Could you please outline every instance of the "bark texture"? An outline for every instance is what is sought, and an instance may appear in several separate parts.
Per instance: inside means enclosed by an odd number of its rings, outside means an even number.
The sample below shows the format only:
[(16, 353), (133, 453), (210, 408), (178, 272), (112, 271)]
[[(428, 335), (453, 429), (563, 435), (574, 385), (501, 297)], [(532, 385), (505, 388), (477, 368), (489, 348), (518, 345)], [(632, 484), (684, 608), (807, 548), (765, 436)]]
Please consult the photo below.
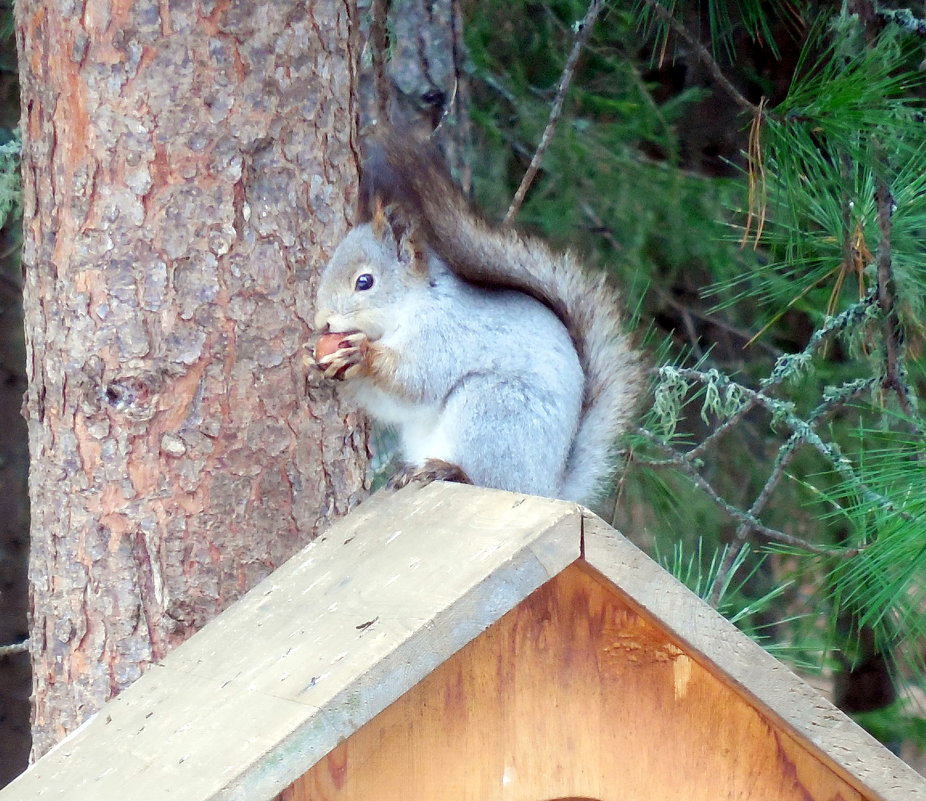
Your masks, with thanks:
[[(429, 137), (440, 148), (453, 172), (465, 189), (469, 189), (471, 176), (467, 158), (471, 138), (468, 111), (469, 90), (464, 67), (463, 22), (458, 0), (358, 0), (361, 17), (360, 31), (364, 66), (359, 75), (359, 87), (361, 129), (383, 122), (416, 130), (420, 137)], [(377, 37), (377, 18), (381, 19), (382, 38)]]
[(33, 755), (40, 755), (156, 660), (244, 592), (362, 496), (365, 487), (366, 439), (365, 424), (339, 407), (330, 392), (313, 381), (300, 350), (309, 337), (315, 276), (348, 226), (357, 181), (351, 0), (20, 0), (16, 6), (23, 102), (25, 217), (24, 263), (32, 508), (31, 600), (34, 688)]

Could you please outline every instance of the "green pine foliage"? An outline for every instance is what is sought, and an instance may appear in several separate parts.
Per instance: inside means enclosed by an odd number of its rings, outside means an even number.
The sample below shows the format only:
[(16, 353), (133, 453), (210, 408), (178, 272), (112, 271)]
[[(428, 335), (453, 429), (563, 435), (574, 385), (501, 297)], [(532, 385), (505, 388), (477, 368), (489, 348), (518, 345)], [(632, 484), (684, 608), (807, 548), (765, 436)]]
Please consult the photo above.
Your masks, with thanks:
[(891, 641), (896, 630), (907, 632), (919, 640), (926, 640), (926, 584), (922, 580), (926, 570), (926, 461), (922, 457), (923, 441), (901, 431), (862, 431), (856, 457), (865, 486), (875, 491), (877, 495), (867, 496), (845, 483), (835, 487), (831, 495), (837, 514), (843, 516), (848, 527), (849, 539), (861, 550), (856, 557), (834, 563), (830, 575), (833, 591), (839, 594), (840, 605), (854, 608), (859, 625), (872, 627)]
[(21, 216), (22, 208), (22, 189), (20, 168), (21, 139), (18, 130), (8, 133), (9, 139), (0, 145), (0, 228)]
[[(898, 700), (862, 720), (880, 737), (926, 743), (926, 712), (905, 695), (926, 690), (926, 427), (918, 397), (926, 388), (923, 353), (926, 306), (926, 112), (923, 105), (926, 20), (863, 3), (643, 0), (605, 6), (571, 83), (566, 107), (517, 221), (611, 272), (634, 312), (653, 365), (653, 388), (639, 429), (627, 436), (628, 459), (615, 487), (617, 518), (679, 578), (778, 655), (804, 667), (847, 674), (874, 651), (892, 670)], [(481, 205), (501, 218), (542, 136), (585, 1), (516, 2), (473, 5), (466, 27), (477, 128), (475, 190)], [(850, 12), (850, 7), (872, 10), (872, 22)]]

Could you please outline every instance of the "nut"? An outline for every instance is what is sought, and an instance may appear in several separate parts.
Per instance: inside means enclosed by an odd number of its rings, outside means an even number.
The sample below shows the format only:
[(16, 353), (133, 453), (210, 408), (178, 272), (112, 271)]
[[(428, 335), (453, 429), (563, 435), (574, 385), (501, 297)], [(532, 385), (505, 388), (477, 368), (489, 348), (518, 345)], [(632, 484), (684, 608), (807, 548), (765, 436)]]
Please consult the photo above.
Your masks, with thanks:
[(347, 347), (348, 343), (344, 342), (344, 332), (332, 333), (321, 336), (316, 344), (314, 353), (316, 361), (318, 361), (326, 356), (334, 353), (343, 347)]

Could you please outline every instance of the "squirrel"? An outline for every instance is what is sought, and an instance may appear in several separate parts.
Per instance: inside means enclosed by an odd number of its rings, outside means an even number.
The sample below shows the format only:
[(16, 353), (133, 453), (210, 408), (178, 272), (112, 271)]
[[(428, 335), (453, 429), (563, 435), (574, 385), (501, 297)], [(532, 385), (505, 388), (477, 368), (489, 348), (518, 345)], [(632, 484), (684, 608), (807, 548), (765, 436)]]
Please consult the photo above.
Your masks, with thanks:
[(316, 296), (316, 366), (373, 418), (397, 429), (404, 464), (389, 483), (394, 489), (416, 481), (449, 480), (580, 502), (592, 501), (612, 472), (615, 439), (627, 426), (644, 379), (640, 358), (621, 329), (618, 299), (601, 274), (590, 274), (569, 254), (554, 253), (541, 240), (490, 224), (472, 208), (433, 149), (395, 129), (369, 141), (360, 184), (359, 223), (341, 241), (321, 275)]

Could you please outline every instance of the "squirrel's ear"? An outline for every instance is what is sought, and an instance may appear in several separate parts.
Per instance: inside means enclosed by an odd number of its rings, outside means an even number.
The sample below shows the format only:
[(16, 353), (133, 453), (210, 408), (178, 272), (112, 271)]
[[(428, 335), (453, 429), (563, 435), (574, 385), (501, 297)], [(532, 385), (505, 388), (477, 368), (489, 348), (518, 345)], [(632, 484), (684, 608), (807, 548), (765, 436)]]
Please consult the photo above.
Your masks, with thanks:
[(383, 239), (387, 223), (385, 208), (381, 197), (377, 196), (374, 200), (371, 219), (370, 220), (374, 235), (378, 238)]
[(420, 233), (407, 216), (402, 208), (395, 204), (383, 206), (381, 202), (377, 202), (371, 222), (374, 233), (386, 246), (394, 249), (397, 260), (402, 264), (408, 265), (413, 272), (427, 273), (427, 262)]

